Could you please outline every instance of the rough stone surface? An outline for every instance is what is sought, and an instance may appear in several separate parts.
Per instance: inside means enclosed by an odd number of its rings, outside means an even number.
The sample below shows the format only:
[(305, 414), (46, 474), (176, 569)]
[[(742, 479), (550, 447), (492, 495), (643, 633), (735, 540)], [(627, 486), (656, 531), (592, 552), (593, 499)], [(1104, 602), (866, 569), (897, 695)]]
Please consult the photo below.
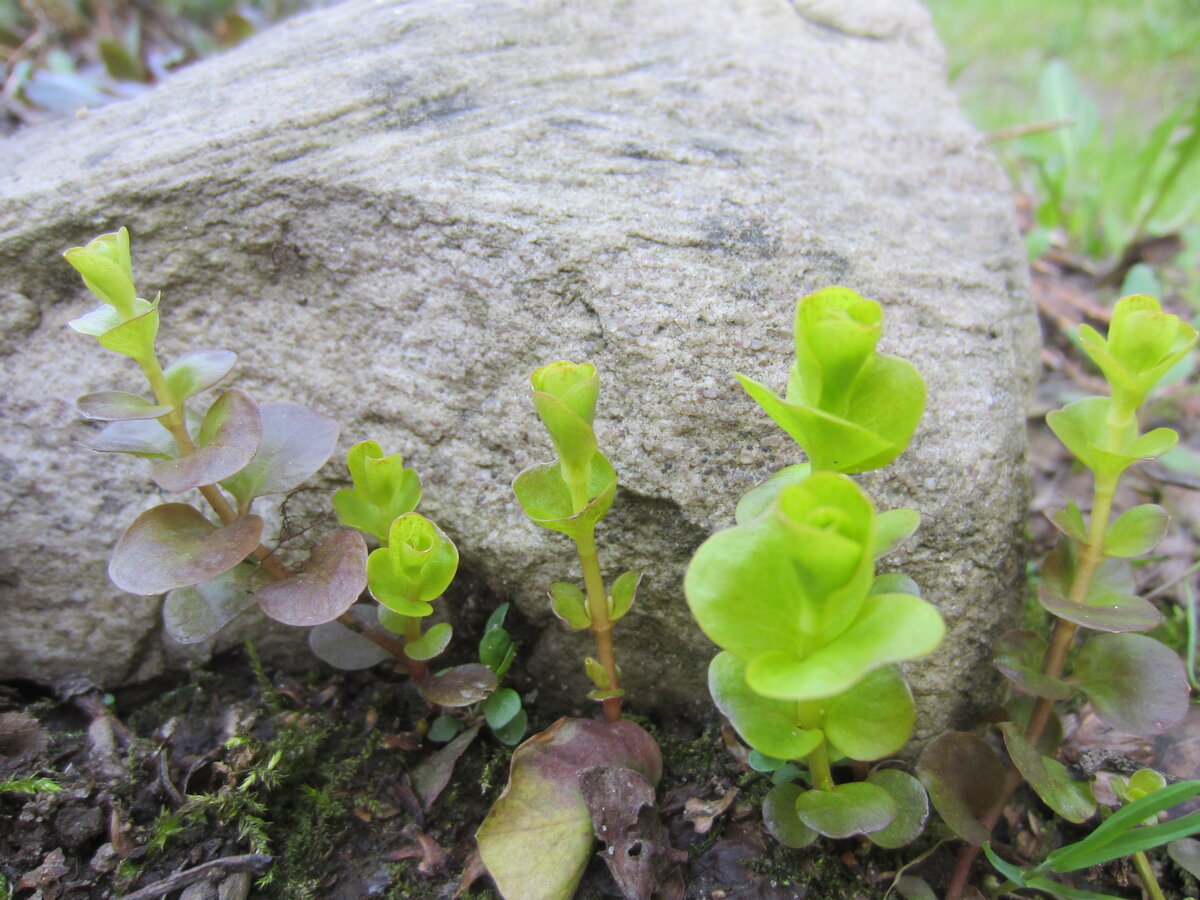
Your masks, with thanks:
[(634, 706), (708, 709), (703, 672), (712, 650), (688, 618), (679, 583), (690, 553), (711, 530), (730, 524), (738, 495), (800, 454), (733, 382), (735, 369), (782, 388), (790, 355), (792, 307), (798, 295), (840, 283), (883, 301), (888, 319), (883, 349), (916, 361), (929, 383), (929, 411), (907, 456), (867, 481), (882, 506), (912, 505), (925, 516), (918, 539), (897, 559), (947, 615), (950, 639), (933, 661), (912, 668), (926, 733), (989, 697), (988, 645), (1019, 603), (1025, 499), (1023, 403), (1037, 335), (1004, 177), (955, 108), (928, 16), (915, 1), (857, 4), (793, 0), (547, 0), (518, 4), (457, 0), (356, 1), (290, 21), (134, 100), (17, 134), (0, 145), (0, 236), (3, 408), (0, 676), (45, 680), (82, 667), (108, 685), (146, 677), (165, 665), (155, 599), (123, 596), (106, 582), (105, 555), (126, 522), (158, 499), (139, 461), (96, 456), (73, 445), (89, 430), (72, 412), (75, 395), (104, 387), (134, 389), (135, 371), (65, 327), (91, 304), (59, 252), (124, 223), (132, 231), (140, 292), (164, 292), (162, 350), (165, 359), (206, 346), (239, 351), (241, 385), (262, 400), (295, 399), (343, 421), (343, 446), (371, 436), (419, 468), (427, 488), (424, 506), (459, 542), (464, 566), (547, 628), (527, 658), (544, 677), (539, 697), (548, 703), (560, 681), (580, 696), (579, 640), (552, 627), (542, 591), (575, 571), (565, 539), (527, 523), (508, 490), (515, 473), (551, 454), (527, 397), (529, 370), (552, 359), (591, 359), (604, 374), (598, 432), (622, 479), (617, 504), (600, 536), (605, 568), (646, 570), (638, 608), (620, 627), (617, 641)]

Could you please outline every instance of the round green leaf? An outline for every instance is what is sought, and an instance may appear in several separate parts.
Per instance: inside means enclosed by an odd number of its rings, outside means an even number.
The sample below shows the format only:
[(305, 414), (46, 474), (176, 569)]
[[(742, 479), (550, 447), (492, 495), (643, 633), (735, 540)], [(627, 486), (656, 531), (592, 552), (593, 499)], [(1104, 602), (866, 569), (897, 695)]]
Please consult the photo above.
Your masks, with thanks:
[(372, 595), (395, 612), (418, 617), (432, 613), (431, 601), (442, 595), (454, 578), (459, 560), (457, 548), (445, 533), (431, 521), (415, 512), (401, 515), (392, 524), (387, 545), (372, 552), (367, 562), (367, 576)]
[(886, 848), (894, 848), (906, 845), (917, 839), (923, 833), (929, 814), (929, 801), (925, 789), (917, 779), (900, 769), (888, 768), (874, 770), (867, 778), (868, 782), (885, 790), (895, 802), (898, 810), (897, 818), (886, 827), (867, 836), (873, 843)]
[(802, 728), (797, 720), (797, 707), (795, 702), (769, 699), (753, 692), (746, 684), (744, 674), (745, 664), (731, 653), (722, 652), (713, 659), (709, 667), (709, 689), (716, 706), (730, 721), (741, 737), (754, 749), (781, 760), (803, 758), (820, 744), (824, 737), (820, 730)]
[(1153, 549), (1166, 533), (1170, 517), (1162, 507), (1152, 504), (1143, 504), (1130, 509), (1121, 514), (1109, 525), (1104, 540), (1103, 550), (1106, 555), (1116, 557), (1135, 557), (1147, 553)]
[(493, 693), (482, 703), (481, 707), (488, 725), (494, 731), (501, 728), (508, 724), (520, 712), (522, 707), (520, 695), (514, 690), (510, 688), (500, 688)]
[(810, 844), (818, 837), (818, 833), (803, 822), (797, 813), (796, 802), (804, 791), (800, 786), (792, 783), (776, 785), (764, 798), (762, 809), (763, 822), (772, 836), (784, 846), (795, 848), (805, 847)]
[(501, 727), (492, 729), (493, 735), (502, 743), (508, 746), (514, 746), (521, 741), (528, 729), (528, 717), (525, 709), (520, 709), (514, 717)]
[(921, 521), (920, 515), (916, 510), (904, 508), (896, 508), (879, 513), (876, 518), (876, 538), (874, 556), (878, 559), (895, 549), (916, 531)]
[(362, 441), (350, 449), (348, 456), (348, 466), (355, 488), (336, 491), (333, 497), (333, 504), (341, 522), (346, 525), (372, 534), (382, 543), (387, 543), (391, 523), (398, 517), (415, 509), (421, 497), (421, 487), (418, 475), (414, 470), (404, 468), (401, 454), (385, 455), (376, 441)]
[(452, 716), (442, 715), (434, 719), (430, 726), (427, 736), (429, 740), (439, 743), (446, 743), (455, 737), (461, 729), (461, 720)]
[(887, 666), (871, 673), (848, 691), (828, 699), (825, 703), (822, 724), (830, 744), (845, 757), (855, 760), (875, 760), (896, 753), (909, 741), (915, 724), (915, 707), (910, 690), (897, 666)]
[(450, 642), (452, 635), (452, 628), (450, 624), (442, 622), (431, 626), (421, 637), (416, 640), (408, 642), (405, 646), (405, 652), (410, 659), (424, 661), (434, 658), (443, 652)]
[(158, 298), (151, 305), (139, 298), (135, 303), (135, 307), (143, 310), (140, 314), (119, 324), (97, 336), (98, 342), (107, 349), (129, 357), (144, 365), (149, 363), (154, 357), (154, 343), (159, 327)]
[(868, 782), (857, 782), (834, 786), (832, 790), (811, 790), (802, 792), (796, 800), (797, 814), (802, 822), (819, 833), (832, 838), (843, 838), (858, 834), (869, 834), (884, 830), (897, 819), (899, 812), (896, 802), (884, 788)]
[(361, 534), (350, 530), (341, 530), (325, 536), (316, 546), (300, 572), (286, 579), (266, 585), (257, 592), (258, 603), (267, 616), (286, 625), (313, 626), (334, 620), (352, 607), (366, 588), (366, 546)]
[(114, 549), (108, 568), (110, 578), (117, 587), (134, 594), (154, 595), (208, 581), (228, 571), (251, 554), (258, 546), (264, 523), (259, 516), (246, 515), (223, 527), (212, 524), (196, 509), (182, 502), (161, 505), (141, 514), (122, 535)]
[(1054, 511), (1048, 514), (1050, 521), (1064, 534), (1081, 544), (1087, 544), (1088, 540), (1087, 529), (1080, 509), (1074, 500), (1069, 499), (1064, 509)]
[(1156, 735), (1167, 731), (1187, 714), (1190, 693), (1183, 664), (1175, 653), (1153, 638), (1137, 634), (1098, 634), (1084, 642), (1068, 681), (1086, 694), (1100, 718), (1117, 729), (1138, 735)]
[(504, 628), (493, 628), (486, 631), (479, 644), (479, 661), (493, 670), (498, 677), (504, 676), (511, 664), (515, 656), (515, 646), (511, 637)]

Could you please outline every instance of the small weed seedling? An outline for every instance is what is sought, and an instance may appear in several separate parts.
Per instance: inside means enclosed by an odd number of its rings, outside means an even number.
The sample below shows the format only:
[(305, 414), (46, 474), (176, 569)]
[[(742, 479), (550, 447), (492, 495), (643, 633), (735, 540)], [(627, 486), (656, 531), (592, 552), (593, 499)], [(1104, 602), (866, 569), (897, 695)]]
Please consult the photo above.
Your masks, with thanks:
[[(1143, 504), (1112, 517), (1114, 495), (1124, 471), (1137, 461), (1159, 457), (1176, 443), (1177, 433), (1164, 427), (1142, 433), (1137, 414), (1153, 387), (1190, 353), (1198, 338), (1195, 329), (1162, 310), (1157, 299), (1135, 294), (1116, 303), (1107, 339), (1085, 324), (1080, 331), (1081, 346), (1107, 380), (1112, 396), (1084, 398), (1048, 415), (1048, 426), (1094, 477), (1094, 493), (1089, 517), (1072, 501), (1050, 517), (1064, 537), (1043, 564), (1038, 601), (1055, 619), (1050, 641), (1023, 629), (1006, 633), (997, 644), (994, 664), (1020, 694), (1007, 707), (1009, 720), (998, 724), (1011, 765), (1006, 765), (981, 735), (959, 731), (941, 735), (926, 747), (917, 770), (945, 824), (968, 843), (961, 853), (946, 894), (954, 900), (962, 896), (972, 863), (1016, 787), (1024, 780), (1056, 814), (1071, 822), (1083, 823), (1097, 811), (1090, 783), (1074, 779), (1057, 757), (1061, 734), (1053, 706), (1082, 692), (1099, 718), (1117, 730), (1140, 735), (1162, 734), (1188, 713), (1189, 687), (1183, 663), (1173, 651), (1144, 633), (1163, 621), (1157, 607), (1137, 595), (1132, 559), (1150, 552), (1166, 532), (1169, 517), (1159, 505)], [(1095, 632), (1072, 654), (1080, 628)], [(1044, 871), (1064, 872), (1062, 858)]]
[[(84, 417), (108, 423), (90, 443), (93, 450), (131, 454), (151, 460), (150, 476), (162, 490), (179, 493), (197, 489), (220, 521), (218, 525), (189, 503), (164, 503), (139, 515), (116, 543), (108, 571), (117, 587), (141, 595), (163, 594), (166, 632), (181, 642), (204, 641), (252, 606), (285, 625), (314, 627), (309, 641), (317, 655), (342, 668), (356, 668), (392, 655), (431, 702), (450, 707), (479, 703), (496, 686), (495, 674), (486, 665), (472, 664), (432, 675), (426, 663), (447, 647), (451, 627), (443, 622), (423, 632), (421, 622), (456, 573), (458, 554), (452, 542), (436, 525), (413, 511), (420, 497), (420, 480), (398, 455), (386, 456), (372, 440), (351, 449), (348, 463), (355, 487), (338, 492), (333, 501), (341, 522), (350, 526), (321, 538), (299, 573), (293, 573), (261, 542), (265, 521), (252, 510), (258, 497), (291, 492), (325, 465), (340, 431), (331, 418), (292, 403), (256, 404), (243, 390), (228, 388), (200, 415), (188, 402), (226, 379), (238, 358), (229, 350), (199, 350), (163, 369), (155, 352), (160, 303), (138, 298), (133, 281), (128, 230), (122, 228), (64, 254), (103, 305), (69, 324), (76, 331), (96, 338), (101, 346), (135, 360), (146, 377), (154, 399), (117, 390), (81, 396), (77, 405)], [(354, 607), (367, 586), (380, 604), (376, 615), (367, 604)], [(374, 536), (383, 546), (369, 554), (362, 532)]]
[[(920, 597), (917, 586), (903, 574), (875, 574), (875, 561), (916, 530), (920, 518), (914, 510), (896, 509), (878, 515), (864, 492), (847, 475), (883, 467), (903, 452), (924, 409), (924, 382), (910, 363), (875, 351), (883, 323), (880, 305), (845, 288), (829, 288), (803, 298), (796, 307), (795, 357), (785, 398), (741, 374), (742, 387), (804, 448), (810, 462), (787, 467), (743, 497), (736, 507), (736, 525), (707, 539), (688, 566), (684, 587), (691, 610), (706, 635), (722, 649), (709, 666), (709, 687), (716, 704), (752, 749), (755, 767), (775, 771), (776, 785), (764, 801), (764, 818), (773, 835), (787, 846), (802, 847), (821, 835), (837, 838), (860, 834), (885, 847), (901, 846), (922, 833), (929, 803), (918, 780), (899, 768), (876, 768), (864, 781), (836, 782), (833, 765), (840, 760), (875, 761), (895, 753), (910, 739), (916, 718), (912, 696), (897, 663), (931, 653), (942, 640), (945, 625), (936, 609)], [(791, 760), (803, 760), (811, 786), (797, 785)]]
[(605, 861), (626, 897), (642, 897), (674, 878), (675, 855), (654, 810), (654, 789), (661, 776), (661, 755), (655, 740), (641, 727), (621, 716), (620, 675), (613, 650), (612, 627), (631, 607), (640, 576), (626, 571), (606, 588), (594, 538), (595, 527), (612, 506), (618, 481), (613, 466), (598, 448), (593, 426), (600, 382), (594, 365), (557, 362), (540, 367), (532, 374), (533, 402), (557, 450), (558, 460), (526, 469), (515, 480), (513, 490), (529, 518), (543, 527), (568, 535), (575, 544), (582, 569), (584, 590), (565, 582), (554, 583), (549, 592), (552, 609), (571, 629), (593, 631), (597, 654), (584, 660), (585, 671), (595, 686), (588, 696), (603, 705), (604, 721), (564, 718), (518, 747), (513, 756), (508, 784), (477, 832), (480, 854), (502, 895), (509, 900), (536, 898), (570, 900), (599, 838), (607, 844)]

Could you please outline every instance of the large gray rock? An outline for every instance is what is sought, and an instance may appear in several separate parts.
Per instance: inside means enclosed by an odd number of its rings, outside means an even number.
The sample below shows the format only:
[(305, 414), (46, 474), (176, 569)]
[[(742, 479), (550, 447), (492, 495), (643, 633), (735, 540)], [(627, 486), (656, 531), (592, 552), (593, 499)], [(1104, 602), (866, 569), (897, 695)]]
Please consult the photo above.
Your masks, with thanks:
[(733, 382), (735, 369), (782, 388), (790, 356), (792, 307), (800, 295), (830, 284), (848, 285), (886, 304), (885, 350), (914, 360), (929, 382), (929, 410), (909, 454), (867, 482), (882, 506), (913, 505), (925, 515), (919, 537), (897, 561), (945, 612), (951, 634), (936, 659), (913, 668), (927, 732), (988, 697), (988, 644), (1018, 604), (1022, 574), (1024, 396), (1037, 338), (1004, 177), (954, 106), (928, 16), (916, 2), (553, 0), (516, 4), (470, 0), (358, 0), (284, 23), (225, 56), (191, 67), (143, 97), (21, 133), (0, 144), (0, 250), (4, 385), (1, 676), (43, 680), (82, 668), (109, 684), (150, 676), (165, 664), (155, 600), (121, 595), (105, 579), (105, 554), (127, 521), (158, 500), (139, 461), (101, 457), (72, 445), (87, 431), (73, 413), (72, 398), (91, 389), (137, 386), (136, 372), (66, 328), (91, 302), (58, 254), (106, 229), (129, 225), (142, 294), (164, 291), (162, 356), (222, 346), (241, 353), (241, 385), (262, 400), (295, 399), (342, 421), (343, 445), (372, 436), (419, 468), (427, 488), (423, 508), (458, 540), (465, 567), (547, 628), (530, 658), (548, 702), (561, 682), (581, 697), (580, 640), (550, 625), (543, 589), (577, 570), (565, 539), (527, 523), (509, 491), (515, 473), (552, 455), (528, 400), (528, 371), (556, 358), (593, 360), (604, 374), (598, 433), (622, 480), (616, 507), (600, 537), (609, 574), (637, 566), (647, 572), (636, 613), (619, 626), (618, 646), (634, 706), (702, 708), (709, 646), (689, 619), (679, 583), (690, 553), (711, 530), (730, 524), (737, 496), (800, 454)]

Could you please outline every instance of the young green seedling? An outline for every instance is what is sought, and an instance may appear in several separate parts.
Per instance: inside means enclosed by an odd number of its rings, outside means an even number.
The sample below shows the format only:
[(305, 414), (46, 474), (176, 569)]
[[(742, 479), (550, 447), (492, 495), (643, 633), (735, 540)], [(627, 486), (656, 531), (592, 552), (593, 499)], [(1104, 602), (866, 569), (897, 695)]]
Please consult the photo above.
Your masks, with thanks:
[(696, 551), (683, 583), (690, 608), (705, 634), (723, 650), (709, 665), (709, 684), (715, 703), (757, 755), (762, 768), (784, 771), (788, 760), (803, 760), (811, 777), (811, 790), (781, 778), (764, 803), (764, 819), (782, 843), (802, 847), (820, 834), (839, 838), (861, 833), (888, 848), (906, 843), (922, 832), (929, 804), (918, 782), (900, 769), (877, 769), (863, 782), (837, 783), (832, 766), (839, 759), (875, 761), (895, 753), (910, 739), (915, 723), (914, 701), (897, 663), (931, 653), (942, 640), (945, 625), (936, 609), (920, 597), (915, 583), (900, 574), (876, 575), (875, 561), (916, 529), (920, 517), (910, 509), (877, 514), (864, 492), (846, 474), (866, 471), (890, 463), (904, 449), (924, 409), (924, 381), (908, 362), (876, 352), (882, 324), (880, 305), (844, 288), (829, 288), (801, 299), (795, 315), (795, 358), (785, 399), (745, 376), (737, 376), (747, 391), (804, 449), (810, 462), (786, 468), (743, 497), (736, 509), (737, 526), (713, 535)]
[(549, 588), (552, 611), (569, 627), (593, 632), (597, 655), (584, 660), (585, 671), (595, 687), (588, 696), (602, 703), (605, 721), (564, 718), (519, 746), (514, 753), (508, 784), (477, 832), (480, 854), (502, 895), (509, 900), (570, 900), (599, 837), (608, 845), (604, 859), (627, 897), (648, 896), (649, 886), (667, 879), (677, 862), (654, 811), (654, 788), (661, 775), (661, 755), (653, 737), (621, 715), (622, 690), (612, 642), (613, 623), (629, 612), (640, 577), (631, 571), (621, 575), (606, 589), (594, 539), (595, 527), (613, 504), (617, 481), (613, 466), (598, 448), (593, 426), (600, 381), (594, 366), (559, 361), (537, 369), (531, 377), (534, 404), (558, 452), (558, 460), (526, 469), (514, 481), (513, 490), (528, 516), (539, 525), (568, 535), (577, 546), (585, 589), (562, 581)]
[[(290, 492), (322, 468), (333, 450), (340, 429), (331, 418), (289, 402), (259, 405), (237, 388), (226, 389), (201, 416), (191, 405), (194, 398), (226, 379), (238, 358), (228, 350), (204, 350), (192, 353), (164, 369), (154, 348), (159, 326), (159, 299), (152, 303), (137, 297), (132, 274), (128, 231), (123, 228), (64, 254), (103, 305), (70, 323), (75, 330), (93, 337), (104, 347), (135, 360), (148, 381), (154, 400), (130, 393), (108, 390), (78, 398), (83, 416), (108, 423), (90, 445), (98, 451), (127, 453), (152, 460), (151, 475), (161, 489), (177, 493), (197, 489), (219, 519), (219, 526), (187, 502), (162, 504), (138, 516), (117, 542), (108, 568), (115, 585), (139, 595), (163, 594), (166, 632), (183, 643), (205, 640), (255, 604), (267, 616), (288, 625), (317, 626), (309, 641), (319, 655), (343, 666), (377, 662), (383, 653), (396, 657), (430, 699), (445, 706), (479, 702), (495, 685), (495, 676), (484, 666), (462, 667), (431, 677), (425, 663), (443, 650), (450, 638), (449, 625), (436, 625), (423, 634), (419, 623), (454, 575), (458, 552), (438, 527), (412, 511), (420, 497), (419, 479), (397, 456), (385, 457), (375, 442), (360, 443), (349, 454), (354, 489), (339, 492), (334, 502), (343, 523), (352, 526), (321, 538), (298, 574), (291, 572), (261, 541), (265, 521), (252, 511), (258, 497)], [(384, 606), (383, 626), (360, 619), (352, 608), (367, 585)], [(365, 530), (385, 545), (369, 555), (361, 533)]]
[[(1011, 720), (999, 725), (1012, 766), (1006, 768), (989, 746), (975, 735), (955, 732), (940, 736), (927, 747), (917, 768), (941, 816), (968, 845), (961, 852), (946, 895), (955, 900), (962, 895), (972, 863), (1015, 788), (1024, 780), (1057, 814), (1075, 823), (1087, 820), (1097, 808), (1089, 783), (1074, 780), (1055, 757), (1059, 748), (1053, 705), (1082, 692), (1102, 720), (1120, 731), (1150, 735), (1166, 732), (1187, 713), (1189, 691), (1185, 670), (1176, 653), (1141, 632), (1155, 628), (1163, 619), (1155, 606), (1137, 595), (1132, 558), (1148, 553), (1164, 535), (1169, 520), (1163, 508), (1146, 503), (1113, 517), (1113, 498), (1122, 475), (1135, 461), (1158, 458), (1176, 443), (1177, 433), (1164, 427), (1142, 433), (1137, 414), (1152, 388), (1194, 348), (1198, 334), (1148, 295), (1134, 295), (1116, 303), (1107, 339), (1085, 324), (1080, 330), (1081, 346), (1107, 379), (1112, 395), (1082, 399), (1046, 416), (1057, 438), (1093, 473), (1094, 489), (1090, 517), (1073, 500), (1050, 517), (1064, 538), (1044, 562), (1038, 600), (1055, 619), (1050, 641), (1029, 631), (1009, 631), (997, 644), (995, 664), (1017, 691), (1034, 698), (1032, 704), (1010, 703)], [(1068, 673), (1068, 660), (1081, 627), (1098, 633), (1081, 642)], [(956, 774), (963, 768), (992, 774), (968, 784)]]

